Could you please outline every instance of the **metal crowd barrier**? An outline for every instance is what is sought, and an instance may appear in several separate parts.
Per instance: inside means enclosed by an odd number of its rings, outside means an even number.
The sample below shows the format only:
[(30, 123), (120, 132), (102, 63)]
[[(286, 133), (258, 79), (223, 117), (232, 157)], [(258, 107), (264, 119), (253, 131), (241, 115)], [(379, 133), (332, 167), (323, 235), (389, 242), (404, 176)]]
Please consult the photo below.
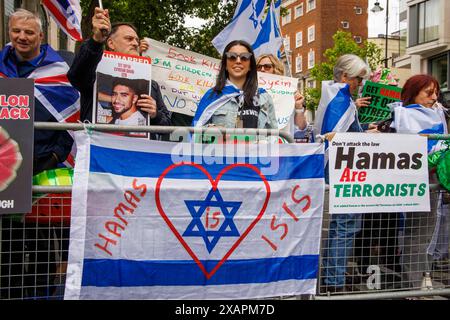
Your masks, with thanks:
[[(325, 197), (322, 231), (320, 267), (317, 284), (316, 296), (278, 297), (284, 299), (342, 300), (349, 299), (395, 299), (419, 297), (423, 299), (433, 296), (446, 297), (450, 296), (450, 275), (448, 259), (438, 259), (436, 247), (448, 252), (448, 242), (450, 194), (433, 184), (430, 188), (433, 209), (431, 213), (409, 213), (405, 215), (396, 213), (362, 214), (359, 229), (347, 239), (351, 244), (348, 249), (344, 290), (334, 291), (324, 284), (327, 277), (323, 259), (325, 252), (328, 248), (329, 233), (332, 217), (328, 212), (328, 196)], [(55, 187), (33, 186), (33, 212), (26, 215), (0, 216), (0, 299), (20, 300), (31, 299), (63, 299), (69, 240), (71, 200), (71, 187)], [(116, 125), (58, 124), (34, 123), (37, 129), (84, 130), (119, 131)], [(136, 132), (140, 131), (164, 133), (170, 133), (177, 129), (185, 129), (194, 133), (206, 131), (195, 128), (175, 127), (142, 127), (126, 126), (119, 130)], [(291, 143), (292, 137), (276, 130), (237, 129), (235, 134), (274, 134), (282, 136)], [(441, 227), (445, 232), (436, 238), (435, 258), (426, 254), (434, 234)], [(437, 211), (437, 204), (442, 204), (445, 210)], [(436, 138), (450, 138), (441, 136)]]

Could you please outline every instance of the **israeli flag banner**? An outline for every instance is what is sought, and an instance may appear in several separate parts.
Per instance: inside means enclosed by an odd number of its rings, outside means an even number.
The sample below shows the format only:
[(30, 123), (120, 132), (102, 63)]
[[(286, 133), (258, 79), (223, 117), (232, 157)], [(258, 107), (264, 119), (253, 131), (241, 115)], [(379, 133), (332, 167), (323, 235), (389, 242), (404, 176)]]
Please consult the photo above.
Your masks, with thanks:
[(235, 40), (243, 40), (251, 44), (255, 42), (261, 29), (262, 22), (262, 18), (264, 14), (264, 9), (266, 6), (266, 0), (239, 0), (233, 17), (230, 23), (212, 40), (212, 43), (221, 56), (224, 52), (224, 50), (228, 43)]
[[(391, 127), (395, 128), (397, 133), (408, 133), (431, 134), (447, 134), (448, 130), (444, 110), (442, 106), (439, 106), (431, 108), (427, 108), (418, 104), (414, 104), (406, 106), (403, 106), (401, 102), (390, 104), (390, 107), (394, 114), (394, 120), (391, 125)], [(444, 141), (434, 140), (428, 140), (428, 154), (439, 150), (445, 147)]]
[[(69, 262), (66, 281), (65, 299), (238, 299), (273, 297), (286, 295), (315, 294), (319, 267), (319, 254), (324, 195), (324, 150), (321, 144), (283, 144), (209, 145), (152, 141), (98, 133), (76, 132), (76, 140), (78, 148), (73, 187)], [(276, 146), (276, 152), (267, 150), (272, 146)]]
[(347, 132), (354, 121), (357, 120), (357, 109), (352, 99), (348, 84), (341, 83), (337, 83), (333, 81), (322, 81), (322, 90), (321, 97), (318, 108), (316, 112), (315, 131), (321, 134), (321, 135), (332, 132)]

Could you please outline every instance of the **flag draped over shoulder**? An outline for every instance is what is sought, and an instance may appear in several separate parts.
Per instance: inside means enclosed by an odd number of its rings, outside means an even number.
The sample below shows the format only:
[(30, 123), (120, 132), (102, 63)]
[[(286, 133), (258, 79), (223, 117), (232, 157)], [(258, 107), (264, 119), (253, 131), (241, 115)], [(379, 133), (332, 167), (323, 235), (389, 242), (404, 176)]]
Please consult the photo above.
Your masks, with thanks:
[(54, 19), (60, 28), (71, 38), (76, 41), (82, 41), (81, 22), (82, 17), (82, 13), (80, 4), (80, 0), (42, 0), (42, 4), (46, 10)]
[[(444, 111), (442, 106), (427, 108), (418, 104), (414, 104), (403, 107), (402, 103), (395, 103), (390, 105), (391, 109), (394, 113), (394, 120), (391, 125), (391, 127), (395, 128), (397, 133), (408, 133), (431, 134), (447, 134), (448, 132)], [(428, 140), (428, 151), (429, 153), (437, 151), (443, 147), (442, 142), (444, 141), (434, 140)]]
[(227, 44), (234, 40), (244, 40), (250, 44), (254, 44), (255, 40), (256, 40), (261, 29), (261, 24), (262, 18), (266, 4), (266, 0), (239, 0), (232, 21), (211, 41), (220, 54), (222, 54)]
[[(233, 85), (227, 85), (223, 88), (221, 93), (216, 93), (211, 89), (206, 92), (199, 103), (196, 113), (193, 120), (193, 127), (203, 127), (210, 119), (216, 110), (232, 99), (242, 96), (243, 98), (243, 91), (239, 89)], [(258, 88), (258, 94), (266, 93), (266, 90), (262, 88)]]
[[(96, 133), (76, 132), (76, 141), (78, 147), (73, 187), (72, 226), (71, 230), (65, 299), (239, 299), (301, 294), (315, 294), (319, 264), (320, 235), (323, 208), (324, 176), (323, 162), (324, 158), (323, 145), (315, 144), (276, 145), (280, 151), (274, 156), (259, 149), (269, 145), (233, 146), (221, 153), (208, 154), (212, 146), (160, 142)], [(244, 152), (239, 162), (235, 161), (235, 150)], [(268, 167), (275, 169), (269, 174)]]
[(256, 58), (257, 57), (263, 54), (272, 54), (276, 57), (279, 56), (278, 53), (283, 41), (281, 35), (279, 24), (278, 16), (276, 10), (274, 2), (271, 2), (270, 8), (266, 17), (263, 23), (260, 31), (255, 41), (252, 45)]
[(331, 81), (322, 81), (322, 90), (320, 102), (316, 113), (315, 128), (316, 132), (322, 135), (331, 132), (347, 132), (350, 127), (357, 117), (357, 110), (350, 93), (348, 84), (338, 83)]
[[(79, 119), (80, 99), (79, 91), (72, 87), (67, 77), (69, 67), (65, 61), (48, 45), (43, 45), (40, 49), (46, 51), (43, 59), (38, 66), (28, 77), (35, 80), (35, 97), (55, 118), (59, 122), (75, 122)], [(1, 64), (0, 65), (0, 76), (6, 78), (17, 78), (18, 76), (16, 67), (5, 62), (12, 47), (8, 44), (0, 53)]]

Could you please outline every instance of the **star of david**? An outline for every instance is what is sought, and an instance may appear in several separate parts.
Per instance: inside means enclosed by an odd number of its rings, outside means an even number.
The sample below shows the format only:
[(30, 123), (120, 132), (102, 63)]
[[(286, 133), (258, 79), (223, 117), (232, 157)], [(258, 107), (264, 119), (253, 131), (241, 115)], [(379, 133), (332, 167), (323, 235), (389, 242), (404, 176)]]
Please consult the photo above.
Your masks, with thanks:
[[(183, 234), (186, 237), (201, 237), (204, 241), (208, 252), (211, 253), (221, 237), (239, 237), (240, 235), (233, 220), (234, 217), (242, 203), (243, 202), (229, 201), (224, 201), (220, 193), (219, 189), (211, 189), (208, 194), (205, 200), (185, 200), (186, 205), (193, 219)], [(204, 225), (201, 220), (202, 217), (206, 211), (211, 208), (219, 208), (225, 219), (218, 230), (206, 230)]]
[(256, 15), (253, 13), (252, 13), (249, 18), (249, 21), (250, 19), (253, 23), (255, 29), (256, 29), (258, 25), (258, 21)]

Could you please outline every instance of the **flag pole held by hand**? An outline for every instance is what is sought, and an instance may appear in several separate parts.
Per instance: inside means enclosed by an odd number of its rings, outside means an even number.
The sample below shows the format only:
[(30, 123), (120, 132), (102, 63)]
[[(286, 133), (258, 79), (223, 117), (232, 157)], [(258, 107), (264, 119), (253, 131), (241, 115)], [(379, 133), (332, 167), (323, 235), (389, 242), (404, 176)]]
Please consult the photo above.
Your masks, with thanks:
[[(103, 36), (106, 38), (108, 35), (108, 31), (104, 29), (101, 30)], [(104, 9), (103, 6), (102, 0), (98, 0), (99, 8), (103, 10)]]

